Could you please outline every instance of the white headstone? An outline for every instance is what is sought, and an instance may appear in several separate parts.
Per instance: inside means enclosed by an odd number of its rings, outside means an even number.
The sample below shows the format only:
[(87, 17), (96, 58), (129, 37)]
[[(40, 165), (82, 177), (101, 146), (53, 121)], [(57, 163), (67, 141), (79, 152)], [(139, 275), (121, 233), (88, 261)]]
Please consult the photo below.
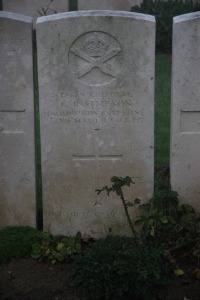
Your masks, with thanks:
[[(154, 150), (154, 78), (155, 22), (154, 17), (124, 12), (118, 13), (107, 11), (90, 11), (63, 14), (39, 18), (37, 24), (37, 33), (41, 129), (43, 184), (44, 219), (45, 229), (57, 234), (64, 233), (74, 234), (79, 230), (84, 234), (88, 234), (94, 237), (99, 237), (107, 234), (110, 230), (116, 234), (129, 233), (127, 222), (121, 201), (117, 196), (107, 197), (106, 193), (97, 196), (95, 190), (109, 184), (111, 176), (131, 176), (136, 183), (127, 192), (127, 199), (132, 200), (137, 197), (147, 201), (152, 195), (153, 190)], [(130, 208), (131, 217), (135, 216), (135, 210)]]
[(199, 182), (200, 166), (199, 154), (200, 144), (200, 13), (196, 12), (180, 16), (174, 18), (173, 41), (173, 57), (172, 90), (172, 105), (171, 128), (171, 182), (172, 188), (178, 192), (181, 202), (186, 202), (194, 206), (199, 214), (200, 212), (200, 186)]
[(140, 5), (142, 1), (140, 0), (78, 0), (78, 10), (110, 10), (127, 11), (131, 11), (131, 7), (135, 6), (136, 5)]
[(32, 38), (32, 18), (10, 13), (0, 12), (0, 227), (10, 225), (23, 225), (36, 226), (35, 174), (34, 110), (33, 73)]
[(44, 15), (49, 15), (57, 13), (64, 12), (68, 11), (68, 0), (3, 0), (3, 10), (6, 11), (17, 13), (29, 16), (33, 18), (34, 24), (38, 17), (40, 17)]

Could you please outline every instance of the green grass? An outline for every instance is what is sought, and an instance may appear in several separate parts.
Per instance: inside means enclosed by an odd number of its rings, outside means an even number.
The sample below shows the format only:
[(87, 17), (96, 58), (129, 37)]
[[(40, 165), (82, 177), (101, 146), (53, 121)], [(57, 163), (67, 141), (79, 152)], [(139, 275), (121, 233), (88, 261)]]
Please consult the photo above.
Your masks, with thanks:
[(170, 107), (171, 107), (170, 103), (171, 95), (170, 97), (171, 91), (171, 55), (167, 54), (157, 54), (156, 59), (155, 94), (155, 167), (169, 167), (169, 158), (170, 136)]

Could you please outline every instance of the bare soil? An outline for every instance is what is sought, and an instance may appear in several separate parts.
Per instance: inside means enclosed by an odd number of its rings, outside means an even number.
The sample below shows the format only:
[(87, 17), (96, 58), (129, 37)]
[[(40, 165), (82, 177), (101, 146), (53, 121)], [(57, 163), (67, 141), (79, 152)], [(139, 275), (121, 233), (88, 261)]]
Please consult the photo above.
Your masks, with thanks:
[(31, 259), (14, 259), (9, 262), (0, 266), (0, 300), (42, 300), (46, 299), (51, 300), (79, 300), (76, 296), (75, 290), (73, 290), (69, 277), (72, 269), (72, 264), (69, 262), (58, 263), (54, 265), (50, 262), (45, 262), (39, 263), (38, 261)]
[[(80, 300), (72, 283), (70, 276), (73, 266), (72, 261), (69, 261), (52, 265), (51, 262), (45, 262), (39, 263), (38, 261), (28, 258), (30, 259), (14, 259), (7, 263), (0, 265), (0, 300), (42, 300), (46, 299), (51, 300)], [(160, 299), (165, 300), (200, 300), (200, 280), (197, 280), (194, 272), (195, 268), (195, 265), (187, 263), (184, 267), (186, 271), (184, 276), (180, 277), (172, 276), (170, 283), (165, 286), (155, 288), (148, 300)], [(131, 300), (133, 299), (127, 298), (126, 300)]]

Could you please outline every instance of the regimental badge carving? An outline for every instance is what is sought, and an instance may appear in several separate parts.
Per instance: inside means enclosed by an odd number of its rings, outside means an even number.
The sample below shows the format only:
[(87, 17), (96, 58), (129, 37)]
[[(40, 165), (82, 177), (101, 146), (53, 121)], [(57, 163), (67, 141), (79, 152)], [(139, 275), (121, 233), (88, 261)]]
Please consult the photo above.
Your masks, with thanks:
[(108, 34), (103, 32), (89, 32), (84, 34), (77, 39), (75, 41), (72, 45), (69, 52), (69, 62), (72, 68), (72, 71), (75, 77), (81, 81), (90, 85), (100, 85), (109, 83), (117, 78), (120, 72), (120, 65), (121, 55), (122, 49), (119, 43), (115, 38)]

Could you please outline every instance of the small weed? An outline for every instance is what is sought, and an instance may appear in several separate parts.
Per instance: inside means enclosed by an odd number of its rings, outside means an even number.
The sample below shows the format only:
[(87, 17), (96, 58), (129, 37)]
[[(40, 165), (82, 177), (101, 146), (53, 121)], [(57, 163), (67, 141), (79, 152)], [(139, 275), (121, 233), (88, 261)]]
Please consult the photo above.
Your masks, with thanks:
[(199, 236), (200, 230), (200, 218), (198, 218), (193, 207), (188, 204), (179, 204), (178, 196), (177, 192), (171, 190), (171, 187), (168, 181), (161, 179), (157, 182), (153, 198), (149, 202), (145, 204), (141, 204), (137, 202), (138, 208), (140, 210), (141, 214), (140, 218), (134, 222), (134, 226), (142, 225), (141, 236), (144, 241), (150, 243), (155, 247), (159, 247), (162, 246), (166, 251), (166, 249), (171, 253), (189, 245), (196, 243), (200, 240)]
[(128, 186), (129, 188), (131, 184), (135, 184), (134, 183), (131, 178), (132, 177), (126, 176), (125, 178), (114, 176), (111, 179), (111, 183), (112, 183), (111, 187), (106, 186), (104, 187), (100, 190), (96, 190), (97, 194), (99, 194), (103, 191), (106, 191), (108, 196), (111, 192), (115, 193), (119, 196), (122, 201), (122, 202), (125, 212), (129, 225), (134, 236), (135, 233), (135, 230), (129, 214), (128, 209), (129, 206), (133, 206), (133, 203), (126, 200), (125, 200), (122, 189), (123, 186)]
[(40, 261), (45, 260), (51, 260), (54, 265), (57, 261), (62, 261), (69, 257), (73, 254), (82, 252), (81, 251), (81, 236), (80, 232), (77, 233), (75, 237), (65, 237), (57, 238), (53, 237), (51, 233), (49, 232), (41, 232), (37, 234), (37, 238), (36, 242), (32, 245), (32, 251), (31, 256), (36, 259)]
[(54, 0), (50, 0), (48, 4), (44, 7), (42, 7), (40, 11), (39, 9), (38, 12), (39, 16), (46, 16), (50, 14), (55, 14), (58, 12), (54, 10), (51, 8), (51, 5)]
[[(149, 202), (141, 204), (140, 199), (136, 199), (130, 203), (124, 199), (123, 190), (122, 191), (123, 186), (129, 186), (133, 183), (130, 177), (126, 176), (125, 178), (115, 176), (111, 178), (112, 187), (105, 186), (101, 190), (97, 190), (98, 194), (106, 190), (108, 197), (110, 192), (114, 192), (121, 198), (128, 222), (133, 234), (133, 236), (138, 238), (142, 244), (155, 249), (161, 249), (164, 256), (169, 263), (178, 270), (180, 270), (174, 257), (185, 249), (187, 250), (185, 256), (192, 254), (197, 257), (198, 261), (200, 257), (200, 240), (199, 236), (200, 232), (200, 218), (198, 218), (193, 207), (188, 204), (179, 204), (178, 196), (177, 192), (171, 190), (168, 174), (167, 169), (166, 172), (158, 172), (157, 177), (157, 181), (155, 187), (154, 195)], [(140, 217), (135, 220), (131, 220), (128, 210), (128, 206), (136, 206), (140, 213)], [(199, 269), (198, 262), (197, 264), (197, 269)]]

